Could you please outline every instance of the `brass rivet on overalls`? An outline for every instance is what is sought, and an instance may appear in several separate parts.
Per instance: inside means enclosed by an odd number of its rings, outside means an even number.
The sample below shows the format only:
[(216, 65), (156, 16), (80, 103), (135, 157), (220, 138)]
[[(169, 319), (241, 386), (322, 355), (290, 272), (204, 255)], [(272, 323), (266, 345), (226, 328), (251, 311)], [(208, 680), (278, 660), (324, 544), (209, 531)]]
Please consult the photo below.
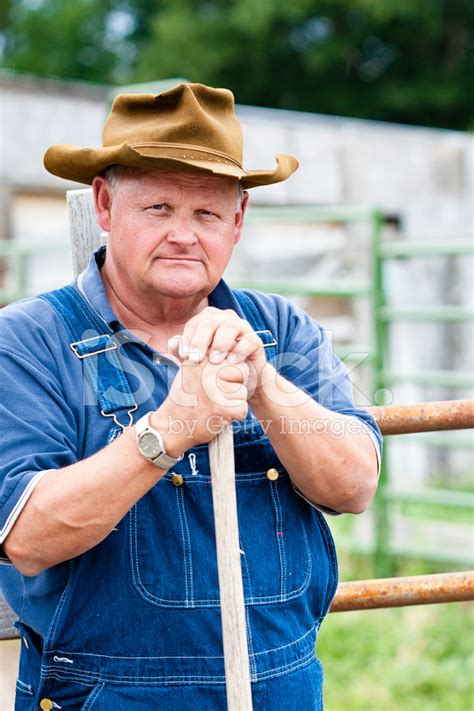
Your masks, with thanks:
[(274, 481), (278, 479), (279, 478), (279, 474), (278, 470), (274, 468), (270, 468), (267, 472), (267, 478), (272, 481)]
[(49, 699), (45, 698), (40, 701), (40, 708), (44, 711), (51, 711), (53, 708), (53, 702)]
[(172, 483), (176, 486), (182, 486), (184, 483), (184, 479), (181, 475), (174, 473), (171, 478)]

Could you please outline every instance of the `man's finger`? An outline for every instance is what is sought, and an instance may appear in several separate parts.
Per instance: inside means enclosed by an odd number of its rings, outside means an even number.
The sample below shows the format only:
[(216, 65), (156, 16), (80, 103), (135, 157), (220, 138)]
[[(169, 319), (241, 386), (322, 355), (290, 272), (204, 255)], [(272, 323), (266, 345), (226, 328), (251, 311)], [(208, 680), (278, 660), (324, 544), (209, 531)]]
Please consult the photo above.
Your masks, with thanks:
[(209, 349), (209, 360), (213, 363), (219, 363), (225, 360), (229, 351), (233, 349), (241, 333), (241, 324), (236, 324), (222, 323), (217, 329), (215, 333)]
[(249, 367), (246, 363), (232, 364), (225, 363), (218, 369), (218, 378), (227, 382), (236, 382), (245, 383), (249, 376), (250, 371)]
[(211, 319), (204, 319), (198, 323), (193, 335), (187, 344), (189, 349), (190, 359), (197, 363), (201, 362), (211, 352), (211, 346), (218, 324)]
[(227, 358), (230, 363), (238, 363), (244, 361), (253, 354), (263, 347), (261, 339), (253, 332), (249, 333), (245, 333), (235, 345), (233, 349), (228, 354)]

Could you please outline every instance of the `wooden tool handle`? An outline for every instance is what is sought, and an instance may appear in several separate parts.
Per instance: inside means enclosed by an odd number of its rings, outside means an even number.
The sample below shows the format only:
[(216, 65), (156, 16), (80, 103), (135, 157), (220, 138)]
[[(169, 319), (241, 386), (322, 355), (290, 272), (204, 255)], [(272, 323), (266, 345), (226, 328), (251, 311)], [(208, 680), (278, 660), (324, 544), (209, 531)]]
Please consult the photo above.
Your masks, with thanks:
[(252, 706), (248, 648), (246, 631), (240, 548), (238, 530), (233, 435), (231, 429), (226, 427), (209, 445), (209, 452), (215, 524), (217, 557), (223, 637), (227, 701), (228, 711), (252, 711)]

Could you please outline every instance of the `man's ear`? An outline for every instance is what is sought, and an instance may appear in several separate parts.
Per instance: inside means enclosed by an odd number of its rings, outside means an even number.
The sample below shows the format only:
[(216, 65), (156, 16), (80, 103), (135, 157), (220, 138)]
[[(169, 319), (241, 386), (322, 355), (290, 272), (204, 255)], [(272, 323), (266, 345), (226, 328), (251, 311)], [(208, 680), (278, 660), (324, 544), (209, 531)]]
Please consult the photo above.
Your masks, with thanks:
[(248, 203), (249, 195), (247, 191), (244, 191), (242, 198), (240, 209), (236, 212), (235, 217), (234, 245), (240, 240), (243, 227), (244, 217)]
[(94, 204), (98, 222), (100, 226), (104, 231), (109, 232), (111, 223), (111, 216), (112, 194), (109, 184), (106, 178), (102, 176), (96, 176), (93, 181), (92, 186), (93, 186)]

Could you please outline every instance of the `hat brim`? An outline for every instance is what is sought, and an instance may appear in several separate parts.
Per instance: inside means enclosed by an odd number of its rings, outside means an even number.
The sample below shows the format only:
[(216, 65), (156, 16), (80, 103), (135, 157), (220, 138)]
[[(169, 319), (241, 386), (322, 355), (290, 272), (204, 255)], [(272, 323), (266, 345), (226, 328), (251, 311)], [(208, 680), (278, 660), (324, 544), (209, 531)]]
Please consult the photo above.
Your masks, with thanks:
[(276, 156), (277, 167), (272, 170), (255, 170), (247, 171), (235, 164), (209, 160), (150, 155), (143, 151), (139, 151), (125, 143), (118, 146), (88, 149), (66, 144), (54, 145), (48, 149), (44, 157), (44, 167), (52, 174), (78, 183), (92, 184), (93, 178), (112, 165), (120, 165), (148, 169), (159, 169), (172, 171), (214, 175), (239, 179), (244, 189), (273, 184), (286, 180), (299, 166), (297, 159), (290, 155), (280, 154)]

